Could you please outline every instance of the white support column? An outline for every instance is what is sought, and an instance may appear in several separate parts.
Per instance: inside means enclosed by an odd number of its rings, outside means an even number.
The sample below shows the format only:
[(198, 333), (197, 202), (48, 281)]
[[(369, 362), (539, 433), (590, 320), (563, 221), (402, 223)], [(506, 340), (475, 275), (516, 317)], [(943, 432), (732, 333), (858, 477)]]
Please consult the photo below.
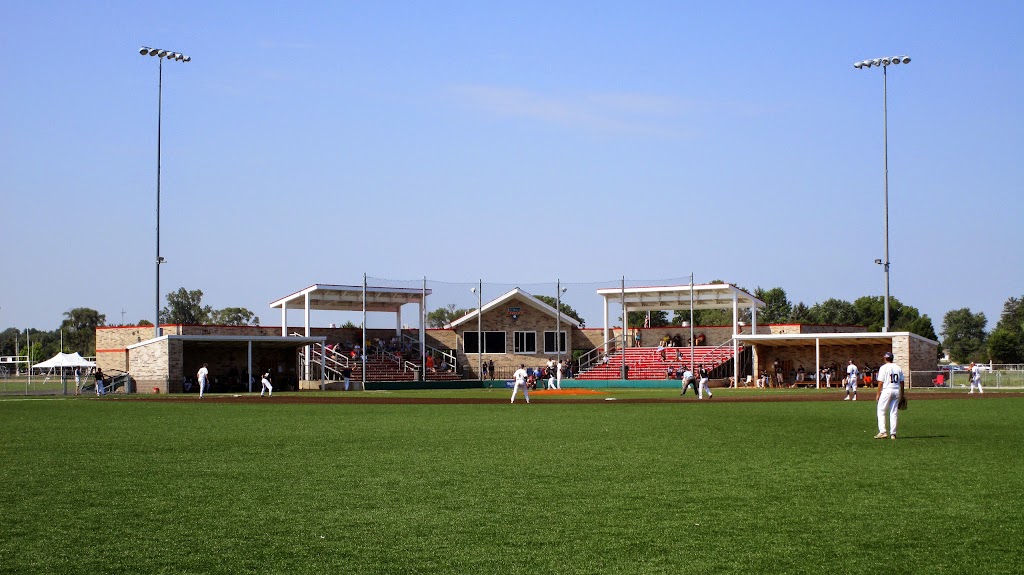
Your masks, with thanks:
[(247, 365), (247, 385), (249, 393), (252, 393), (253, 374), (252, 367), (252, 340), (248, 340)]
[(426, 284), (427, 282), (426, 277), (424, 277), (419, 310), (420, 317), (419, 330), (420, 358), (421, 360), (420, 381), (426, 381), (425, 365), (426, 353), (425, 337), (426, 321), (426, 297)]
[(604, 352), (607, 353), (608, 349), (607, 343), (609, 340), (609, 299), (606, 297), (604, 297), (603, 314), (603, 338)]
[(820, 338), (815, 338), (816, 350), (815, 373), (816, 389), (820, 389), (820, 375), (821, 371), (820, 366)]
[(738, 342), (737, 338), (739, 329), (738, 328), (738, 296), (736, 292), (733, 292), (733, 304), (732, 308), (733, 312), (733, 339), (734, 381), (735, 388), (739, 388), (739, 373)]
[(287, 336), (287, 301), (282, 302), (281, 311), (281, 336), (283, 337)]
[[(310, 337), (310, 297), (308, 291), (304, 297), (304, 337)], [(303, 377), (306, 381), (310, 379), (311, 363), (311, 346), (307, 345), (304, 348), (304, 364)]]
[(751, 335), (757, 335), (757, 308), (756, 304), (752, 302), (751, 307), (751, 329), (752, 327)]
[(401, 340), (402, 316), (401, 307), (399, 306), (396, 310), (396, 336)]

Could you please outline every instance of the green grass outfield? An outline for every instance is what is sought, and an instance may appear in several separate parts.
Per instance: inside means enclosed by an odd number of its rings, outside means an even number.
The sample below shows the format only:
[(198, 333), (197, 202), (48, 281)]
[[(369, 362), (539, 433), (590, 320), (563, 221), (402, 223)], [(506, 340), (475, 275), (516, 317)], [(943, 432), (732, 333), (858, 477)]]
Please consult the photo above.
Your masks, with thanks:
[[(130, 398), (0, 398), (0, 573), (1019, 573), (1024, 571), (1024, 462), (1024, 398), (988, 394), (971, 400), (914, 401), (902, 415), (900, 441), (876, 441), (873, 394), (862, 392), (861, 401), (750, 403), (709, 402), (635, 403), (605, 401), (582, 404), (538, 399), (533, 404), (429, 405), (283, 404), (272, 401), (146, 401)], [(432, 397), (507, 397), (505, 390), (432, 393)], [(614, 390), (614, 397), (653, 397), (666, 390)], [(746, 391), (720, 390), (723, 398)]]

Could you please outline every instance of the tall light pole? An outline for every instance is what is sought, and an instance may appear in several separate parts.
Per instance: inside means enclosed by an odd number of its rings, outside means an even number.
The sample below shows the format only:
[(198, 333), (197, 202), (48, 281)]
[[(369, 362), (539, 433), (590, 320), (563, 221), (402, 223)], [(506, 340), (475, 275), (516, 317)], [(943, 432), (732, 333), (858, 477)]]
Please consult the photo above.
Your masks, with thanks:
[(478, 299), (478, 333), (478, 376), (483, 380), (482, 372), (483, 366), (482, 354), (483, 352), (482, 327), (482, 278), (479, 282), (478, 287), (471, 288), (471, 292), (477, 293)]
[(909, 64), (911, 60), (909, 56), (901, 56), (878, 58), (856, 62), (852, 65), (857, 69), (868, 69), (872, 67), (882, 67), (883, 71), (883, 152), (884, 174), (884, 193), (885, 209), (884, 213), (885, 229), (885, 247), (884, 262), (877, 261), (875, 262), (884, 266), (885, 285), (884, 304), (884, 321), (883, 332), (888, 332), (890, 323), (889, 304), (889, 270), (890, 266), (889, 251), (889, 226), (888, 203), (888, 170), (887, 147), (887, 69), (889, 65)]
[(557, 360), (560, 365), (561, 361), (561, 341), (560, 318), (561, 314), (560, 305), (560, 295), (565, 292), (568, 288), (561, 288), (560, 281), (558, 278), (556, 288), (556, 325), (555, 342), (557, 353)]
[(164, 59), (185, 62), (190, 62), (191, 58), (180, 53), (156, 48), (140, 47), (139, 54), (145, 56), (156, 56), (159, 60), (158, 91), (158, 127), (156, 205), (156, 277), (155, 300), (154, 337), (160, 337), (160, 323), (159, 319), (160, 305), (160, 266), (165, 260), (160, 254), (160, 199), (162, 120), (162, 64)]

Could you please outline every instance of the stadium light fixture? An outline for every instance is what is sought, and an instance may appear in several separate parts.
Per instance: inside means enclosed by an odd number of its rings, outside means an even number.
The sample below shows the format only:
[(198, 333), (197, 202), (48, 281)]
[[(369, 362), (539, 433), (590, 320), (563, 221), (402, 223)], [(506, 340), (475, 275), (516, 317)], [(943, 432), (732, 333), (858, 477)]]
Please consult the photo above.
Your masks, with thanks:
[(482, 278), (477, 287), (473, 287), (470, 291), (478, 296), (478, 329), (477, 333), (478, 359), (478, 374), (483, 382), (483, 368), (482, 351), (483, 347), (482, 330)]
[(876, 258), (875, 263), (884, 266), (885, 285), (884, 304), (884, 319), (883, 332), (888, 332), (890, 325), (889, 284), (890, 286), (889, 275), (890, 264), (889, 253), (889, 225), (888, 202), (888, 167), (887, 144), (887, 66), (897, 64), (909, 64), (911, 60), (909, 56), (904, 55), (891, 57), (877, 58), (854, 63), (854, 67), (858, 69), (869, 68), (873, 66), (882, 67), (883, 71), (883, 159), (884, 181), (884, 211), (885, 233), (885, 255), (884, 262)]
[(162, 64), (164, 59), (188, 62), (192, 59), (182, 54), (160, 49), (142, 46), (139, 51), (140, 55), (157, 56), (159, 60), (158, 85), (158, 121), (156, 203), (156, 275), (155, 298), (154, 337), (160, 337), (160, 322), (159, 318), (160, 308), (160, 265), (167, 262), (160, 254), (160, 198), (161, 164), (162, 116)]

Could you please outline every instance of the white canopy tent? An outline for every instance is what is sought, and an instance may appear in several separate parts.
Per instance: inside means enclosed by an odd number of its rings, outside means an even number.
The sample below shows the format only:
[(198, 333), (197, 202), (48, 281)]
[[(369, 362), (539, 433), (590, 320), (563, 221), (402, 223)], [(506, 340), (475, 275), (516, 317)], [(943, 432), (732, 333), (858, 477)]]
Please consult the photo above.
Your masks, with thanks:
[(70, 367), (95, 367), (95, 362), (87, 360), (77, 352), (69, 354), (61, 352), (50, 359), (43, 362), (38, 363), (31, 366), (32, 368), (47, 369)]

